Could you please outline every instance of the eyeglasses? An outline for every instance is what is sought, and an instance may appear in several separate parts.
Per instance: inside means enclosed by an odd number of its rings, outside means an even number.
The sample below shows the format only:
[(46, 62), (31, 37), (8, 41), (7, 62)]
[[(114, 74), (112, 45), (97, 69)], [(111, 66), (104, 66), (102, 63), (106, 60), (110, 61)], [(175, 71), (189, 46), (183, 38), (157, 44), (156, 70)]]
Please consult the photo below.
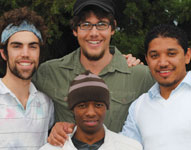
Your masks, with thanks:
[(79, 26), (81, 30), (90, 30), (94, 27), (92, 26), (96, 26), (96, 29), (99, 30), (105, 30), (109, 28), (110, 24), (111, 23), (105, 22), (98, 22), (97, 24), (93, 24), (89, 22), (85, 22), (78, 25)]

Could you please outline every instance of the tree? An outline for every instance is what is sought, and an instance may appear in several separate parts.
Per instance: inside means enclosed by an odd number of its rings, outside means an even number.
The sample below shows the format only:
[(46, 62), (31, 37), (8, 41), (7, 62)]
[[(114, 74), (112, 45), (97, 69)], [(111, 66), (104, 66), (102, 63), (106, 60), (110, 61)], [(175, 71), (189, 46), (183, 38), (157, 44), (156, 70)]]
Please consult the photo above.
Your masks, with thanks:
[[(191, 0), (130, 0), (112, 0), (115, 2), (117, 11), (116, 15), (118, 24), (118, 28), (117, 28), (116, 33), (112, 38), (111, 44), (116, 46), (120, 49), (122, 53), (130, 53), (144, 61), (144, 38), (147, 32), (156, 25), (166, 23), (171, 24), (175, 24), (186, 31), (188, 33), (189, 41), (191, 45), (191, 28), (190, 30), (191, 22)], [(72, 34), (69, 23), (71, 17), (73, 12), (72, 10), (75, 0), (13, 0), (9, 1), (5, 0), (0, 0), (0, 15), (4, 12), (18, 7), (27, 6), (34, 10), (43, 17), (45, 18), (45, 21), (49, 29), (49, 37), (47, 41), (46, 47), (42, 49), (43, 54), (43, 58), (41, 62), (45, 61), (49, 59), (58, 58), (63, 56), (75, 50), (78, 46), (77, 40), (75, 38)], [(0, 59), (0, 75), (4, 68), (2, 70), (2, 62)]]

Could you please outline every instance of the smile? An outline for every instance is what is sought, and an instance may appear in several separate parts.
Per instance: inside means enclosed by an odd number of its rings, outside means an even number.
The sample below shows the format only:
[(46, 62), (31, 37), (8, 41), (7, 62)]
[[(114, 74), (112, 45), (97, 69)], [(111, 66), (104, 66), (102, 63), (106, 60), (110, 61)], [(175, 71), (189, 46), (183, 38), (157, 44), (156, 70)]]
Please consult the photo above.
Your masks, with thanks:
[(169, 73), (171, 71), (160, 71), (160, 73)]
[(158, 72), (161, 77), (165, 77), (165, 78), (171, 75), (172, 71), (173, 70), (161, 70), (163, 71), (158, 71)]
[(88, 41), (88, 43), (93, 44), (100, 44), (102, 42), (100, 41)]
[(97, 122), (99, 121), (95, 120), (87, 120), (83, 122), (88, 126), (93, 126), (97, 125)]
[(19, 63), (20, 65), (25, 66), (30, 66), (32, 64), (30, 63)]

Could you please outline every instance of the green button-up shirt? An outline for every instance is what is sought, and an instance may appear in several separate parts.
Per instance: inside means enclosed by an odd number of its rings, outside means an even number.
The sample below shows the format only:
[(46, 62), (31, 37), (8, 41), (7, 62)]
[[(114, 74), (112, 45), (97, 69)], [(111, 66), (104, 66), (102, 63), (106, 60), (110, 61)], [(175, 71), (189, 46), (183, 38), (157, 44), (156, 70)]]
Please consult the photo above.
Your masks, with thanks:
[[(113, 55), (112, 61), (100, 72), (99, 76), (105, 81), (109, 88), (110, 92), (110, 108), (107, 112), (106, 117), (104, 123), (110, 130), (117, 132), (121, 131), (123, 124), (127, 117), (128, 113), (128, 109), (132, 101), (133, 101), (139, 96), (143, 93), (148, 91), (149, 88), (153, 85), (154, 81), (147, 66), (142, 65), (138, 65), (134, 67), (129, 68), (126, 62), (126, 60), (118, 50), (114, 48), (115, 53)], [(85, 69), (80, 62), (80, 48), (73, 52), (68, 55), (61, 58), (48, 61), (40, 65), (40, 66), (33, 78), (33, 82), (37, 88), (51, 97), (54, 103), (55, 109), (55, 117), (56, 121), (61, 121), (74, 122), (74, 117), (72, 112), (68, 108), (67, 102), (67, 98), (69, 87), (71, 82), (75, 77), (81, 73), (85, 72)]]

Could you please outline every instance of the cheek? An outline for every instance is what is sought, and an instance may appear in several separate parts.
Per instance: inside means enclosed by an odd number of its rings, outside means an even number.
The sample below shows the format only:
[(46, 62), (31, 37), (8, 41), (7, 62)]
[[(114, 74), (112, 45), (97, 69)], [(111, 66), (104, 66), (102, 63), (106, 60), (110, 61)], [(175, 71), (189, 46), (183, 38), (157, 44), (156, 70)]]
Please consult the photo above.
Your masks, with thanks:
[(156, 67), (154, 66), (157, 66), (157, 63), (153, 61), (154, 62), (147, 61), (148, 66), (150, 70), (150, 71), (154, 71), (152, 70)]
[(77, 112), (74, 108), (73, 114), (74, 112), (74, 116), (76, 120), (80, 120), (80, 119), (82, 116), (82, 112), (78, 110)]
[(36, 51), (36, 52), (31, 53), (31, 57), (37, 61), (39, 61), (40, 55), (40, 51)]
[(106, 37), (104, 38), (108, 40), (109, 41), (110, 41), (112, 34), (111, 33), (103, 32), (99, 34), (103, 37)]
[(104, 119), (106, 115), (106, 109), (99, 111), (98, 113), (101, 119), (102, 117)]

